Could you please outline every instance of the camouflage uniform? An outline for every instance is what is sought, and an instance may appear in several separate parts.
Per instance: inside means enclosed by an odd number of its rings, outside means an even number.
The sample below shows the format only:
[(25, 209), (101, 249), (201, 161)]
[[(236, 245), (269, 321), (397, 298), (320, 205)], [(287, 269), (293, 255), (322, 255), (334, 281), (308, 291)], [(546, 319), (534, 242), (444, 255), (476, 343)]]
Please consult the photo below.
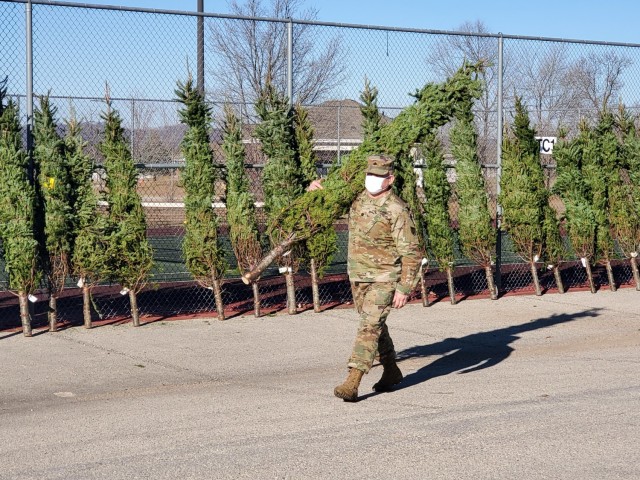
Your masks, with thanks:
[[(407, 206), (400, 198), (390, 191), (377, 198), (370, 197), (365, 189), (352, 204), (349, 216), (348, 272), (351, 283), (355, 306), (360, 316), (360, 322), (355, 342), (348, 366), (367, 373), (371, 367), (377, 351), (382, 361), (386, 357), (395, 358), (394, 346), (386, 325), (386, 319), (391, 309), (395, 291), (405, 294), (411, 293), (417, 282), (421, 259), (416, 228)], [(379, 175), (371, 166), (371, 160), (367, 172)], [(383, 165), (387, 173), (391, 173), (391, 165)]]

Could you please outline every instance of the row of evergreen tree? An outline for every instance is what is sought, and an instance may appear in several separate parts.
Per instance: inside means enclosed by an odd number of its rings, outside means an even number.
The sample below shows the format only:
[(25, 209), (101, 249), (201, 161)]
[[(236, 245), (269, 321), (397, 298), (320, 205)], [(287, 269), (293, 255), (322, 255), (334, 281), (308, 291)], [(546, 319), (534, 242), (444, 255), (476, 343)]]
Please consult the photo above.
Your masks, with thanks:
[[(311, 271), (314, 310), (319, 311), (318, 281), (337, 249), (334, 222), (349, 206), (352, 195), (359, 193), (364, 160), (369, 153), (392, 153), (397, 159), (395, 189), (410, 207), (418, 225), (423, 249), (447, 275), (451, 302), (456, 303), (453, 279), (455, 234), (449, 212), (452, 193), (458, 203), (457, 232), (461, 252), (484, 269), (491, 298), (498, 297), (493, 271), (497, 232), (481, 170), (472, 107), (482, 87), (475, 76), (482, 65), (466, 65), (444, 84), (429, 84), (415, 93), (416, 103), (390, 122), (383, 121), (377, 105), (377, 90), (366, 81), (361, 97), (364, 135), (363, 145), (330, 171), (323, 190), (305, 194), (305, 187), (317, 176), (312, 129), (305, 108), (294, 106), (267, 81), (255, 107), (261, 121), (255, 131), (266, 160), (263, 176), (267, 232), (259, 231), (254, 199), (246, 175), (242, 125), (231, 107), (225, 107), (222, 148), (226, 169), (216, 167), (209, 137), (212, 120), (211, 108), (190, 77), (176, 89), (181, 120), (188, 128), (181, 145), (186, 164), (182, 175), (186, 215), (183, 254), (187, 268), (202, 287), (212, 289), (219, 318), (224, 319), (222, 284), (228, 267), (220, 237), (220, 221), (213, 205), (216, 180), (225, 180), (228, 232), (240, 272), (259, 272), (275, 260), (286, 279), (288, 312), (297, 313), (294, 275), (303, 265)], [(104, 138), (99, 147), (104, 157), (106, 191), (96, 192), (92, 184), (93, 160), (86, 155), (77, 120), (68, 120), (64, 137), (60, 134), (56, 114), (47, 97), (42, 97), (35, 115), (33, 163), (24, 149), (16, 105), (6, 97), (6, 80), (0, 86), (0, 230), (9, 288), (19, 296), (24, 335), (30, 335), (28, 299), (39, 286), (44, 273), (49, 293), (49, 326), (56, 330), (56, 300), (70, 275), (83, 289), (85, 326), (91, 327), (91, 289), (102, 280), (118, 283), (129, 296), (134, 326), (140, 324), (136, 296), (147, 283), (153, 264), (153, 253), (146, 236), (144, 212), (136, 190), (137, 174), (118, 112), (112, 108), (107, 92)], [(590, 267), (597, 261), (606, 265), (612, 290), (615, 286), (611, 265), (615, 243), (629, 257), (638, 289), (640, 284), (635, 258), (640, 240), (640, 142), (633, 119), (623, 108), (616, 116), (605, 111), (595, 128), (583, 122), (575, 139), (561, 141), (555, 150), (559, 177), (552, 191), (545, 187), (538, 145), (525, 108), (517, 98), (515, 120), (505, 133), (500, 201), (503, 225), (520, 256), (530, 264), (536, 294), (541, 294), (536, 265), (543, 260), (553, 269), (559, 291), (564, 291), (558, 265), (570, 256), (560, 234), (560, 219), (549, 203), (550, 194), (560, 195), (566, 208), (564, 223), (572, 251), (583, 260), (592, 292), (595, 288)], [(457, 180), (453, 193), (447, 179), (438, 128), (452, 120), (451, 153), (455, 159)], [(413, 149), (418, 144), (425, 163), (421, 188), (416, 188)], [(243, 275), (243, 280), (253, 286), (255, 316), (260, 316), (259, 273)], [(427, 292), (422, 275), (422, 299), (426, 306)]]
[(69, 276), (74, 277), (83, 290), (85, 326), (91, 327), (90, 298), (91, 289), (99, 282), (107, 280), (120, 284), (123, 294), (129, 294), (133, 323), (139, 325), (136, 296), (145, 287), (153, 262), (153, 253), (146, 236), (146, 226), (142, 204), (136, 192), (137, 172), (125, 139), (120, 116), (111, 106), (108, 92), (106, 98), (107, 109), (103, 116), (105, 127), (104, 138), (99, 147), (104, 157), (104, 168), (107, 176), (105, 192), (96, 192), (93, 187), (94, 162), (84, 151), (86, 145), (81, 136), (78, 121), (72, 117), (67, 123), (64, 136), (60, 133), (56, 113), (47, 96), (41, 97), (39, 108), (35, 110), (33, 135), (35, 146), (31, 160), (22, 144), (22, 135), (17, 106), (7, 96), (6, 79), (0, 83), (0, 236), (9, 289), (19, 297), (21, 322), (25, 336), (32, 336), (28, 302), (37, 300), (34, 295), (44, 277), (49, 294), (48, 322), (50, 330), (57, 330), (57, 300)]
[[(484, 268), (491, 297), (498, 298), (493, 271), (498, 233), (478, 159), (477, 135), (474, 128), (472, 105), (482, 89), (476, 75), (484, 66), (466, 64), (443, 84), (428, 84), (415, 94), (416, 102), (391, 121), (383, 124), (376, 102), (377, 91), (366, 82), (362, 96), (364, 124), (364, 143), (346, 158), (344, 164), (330, 173), (324, 184), (324, 190), (309, 193), (297, 199), (270, 221), (269, 231), (278, 233), (279, 242), (258, 266), (243, 276), (246, 283), (256, 278), (269, 263), (297, 242), (306, 241), (347, 211), (350, 204), (361, 189), (361, 178), (367, 154), (384, 152), (395, 156), (397, 163), (395, 189), (410, 207), (422, 234), (422, 245), (441, 270), (447, 273), (451, 302), (456, 303), (453, 279), (455, 233), (450, 216), (452, 193), (456, 197), (459, 246), (463, 254)], [(573, 140), (563, 139), (556, 148), (558, 181), (553, 189), (546, 189), (538, 144), (526, 110), (518, 97), (513, 122), (506, 129), (502, 152), (503, 170), (498, 201), (501, 211), (498, 216), (502, 229), (508, 233), (516, 252), (529, 264), (536, 295), (542, 294), (537, 268), (542, 261), (553, 271), (558, 290), (564, 292), (560, 264), (576, 255), (584, 263), (591, 290), (596, 292), (590, 267), (597, 263), (605, 264), (611, 289), (616, 290), (611, 262), (616, 244), (630, 261), (636, 285), (640, 289), (636, 259), (640, 237), (638, 222), (640, 217), (637, 131), (634, 120), (622, 107), (617, 118), (605, 110), (596, 126), (580, 125), (580, 134)], [(452, 120), (451, 152), (456, 162), (457, 181), (453, 192), (447, 179), (442, 146), (438, 137), (438, 128)], [(412, 150), (416, 145), (420, 146), (425, 165), (421, 189), (416, 189)], [(549, 203), (550, 195), (558, 195), (564, 202), (567, 212), (556, 212)], [(569, 243), (564, 243), (561, 227), (565, 228)], [(423, 283), (422, 295), (425, 305), (427, 296)]]

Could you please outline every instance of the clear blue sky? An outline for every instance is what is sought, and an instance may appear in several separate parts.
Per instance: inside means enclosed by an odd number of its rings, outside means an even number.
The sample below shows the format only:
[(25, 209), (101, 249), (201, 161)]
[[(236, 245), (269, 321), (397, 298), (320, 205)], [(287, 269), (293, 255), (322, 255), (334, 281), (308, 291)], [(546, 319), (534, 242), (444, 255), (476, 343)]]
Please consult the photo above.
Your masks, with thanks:
[[(465, 21), (483, 20), (491, 33), (537, 36), (633, 43), (640, 43), (640, 30), (637, 25), (640, 18), (640, 3), (636, 0), (494, 0), (488, 1), (470, 0), (397, 0), (392, 2), (380, 0), (304, 0), (304, 4), (319, 9), (318, 20), (332, 22), (443, 30), (454, 30)], [(197, 0), (88, 0), (80, 3), (89, 3), (175, 10), (196, 10)], [(205, 12), (229, 13), (228, 1), (224, 0), (204, 0)]]

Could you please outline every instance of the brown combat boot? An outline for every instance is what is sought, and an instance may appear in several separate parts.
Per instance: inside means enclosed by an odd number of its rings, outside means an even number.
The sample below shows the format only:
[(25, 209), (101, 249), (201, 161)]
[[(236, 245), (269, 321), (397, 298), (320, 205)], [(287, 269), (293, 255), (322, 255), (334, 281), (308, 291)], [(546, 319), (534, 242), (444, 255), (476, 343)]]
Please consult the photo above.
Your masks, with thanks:
[(383, 367), (383, 373), (379, 381), (373, 385), (373, 390), (377, 392), (383, 392), (390, 391), (394, 385), (400, 384), (404, 376), (397, 365), (395, 358), (385, 358), (380, 360)]
[(358, 389), (364, 372), (355, 368), (350, 368), (349, 373), (345, 382), (334, 389), (334, 395), (337, 397), (349, 402), (356, 402), (358, 395)]

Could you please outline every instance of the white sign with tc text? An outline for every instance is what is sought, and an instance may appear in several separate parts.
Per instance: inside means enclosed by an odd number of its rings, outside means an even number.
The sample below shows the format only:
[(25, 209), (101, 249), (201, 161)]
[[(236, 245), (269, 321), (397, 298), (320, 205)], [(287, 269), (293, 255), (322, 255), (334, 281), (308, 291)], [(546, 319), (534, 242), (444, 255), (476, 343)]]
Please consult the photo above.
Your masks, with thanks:
[(538, 142), (539, 142), (540, 146), (540, 153), (549, 155), (553, 153), (553, 148), (557, 140), (557, 137), (535, 137)]

